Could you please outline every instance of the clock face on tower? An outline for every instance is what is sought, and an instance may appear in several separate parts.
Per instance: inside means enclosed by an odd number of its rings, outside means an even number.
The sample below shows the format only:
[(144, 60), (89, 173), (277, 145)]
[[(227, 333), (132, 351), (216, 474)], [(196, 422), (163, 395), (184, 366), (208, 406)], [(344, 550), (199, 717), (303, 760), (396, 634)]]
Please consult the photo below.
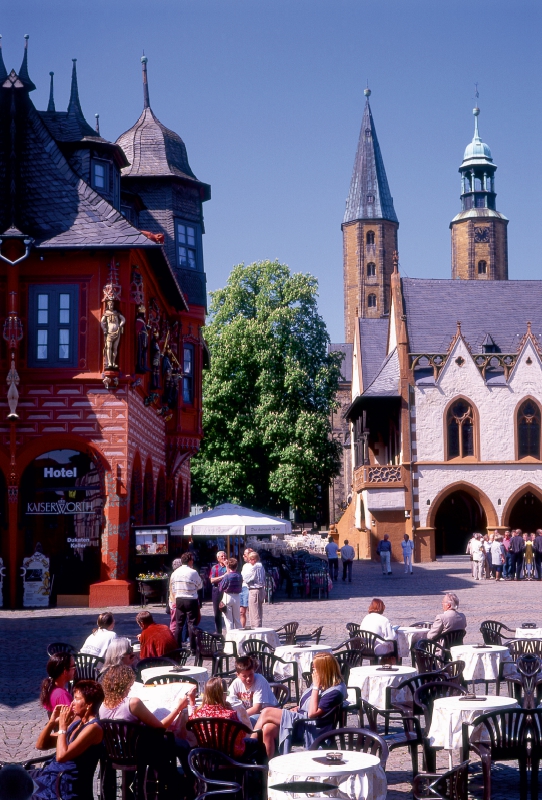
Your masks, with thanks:
[(486, 227), (474, 227), (474, 239), (476, 243), (485, 243), (489, 242), (489, 229)]

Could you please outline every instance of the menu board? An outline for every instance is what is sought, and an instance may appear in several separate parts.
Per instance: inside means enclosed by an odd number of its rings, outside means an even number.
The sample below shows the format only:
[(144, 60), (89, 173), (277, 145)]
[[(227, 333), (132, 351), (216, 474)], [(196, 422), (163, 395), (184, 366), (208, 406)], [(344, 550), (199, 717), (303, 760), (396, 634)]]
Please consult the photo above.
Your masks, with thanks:
[(36, 552), (31, 556), (23, 560), (22, 570), (23, 586), (23, 607), (45, 607), (49, 605), (51, 585), (49, 566), (49, 559), (40, 552)]
[(141, 528), (142, 529), (135, 528), (135, 543), (136, 555), (164, 555), (168, 553), (168, 528), (157, 529)]

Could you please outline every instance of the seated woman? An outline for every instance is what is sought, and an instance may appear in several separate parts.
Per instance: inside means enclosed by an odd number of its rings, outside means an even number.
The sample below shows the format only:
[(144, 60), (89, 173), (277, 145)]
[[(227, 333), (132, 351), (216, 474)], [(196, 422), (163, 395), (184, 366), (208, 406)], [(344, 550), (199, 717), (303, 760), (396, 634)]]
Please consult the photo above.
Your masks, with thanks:
[(106, 654), (111, 641), (116, 638), (117, 634), (113, 630), (115, 622), (112, 612), (104, 612), (99, 615), (97, 619), (97, 626), (87, 638), (80, 651), (82, 653), (88, 654), (103, 658)]
[(111, 641), (107, 651), (104, 664), (99, 677), (101, 683), (105, 675), (111, 667), (122, 665), (132, 668), (137, 664), (138, 659), (133, 650), (130, 640), (125, 637), (119, 637)]
[(39, 736), (36, 745), (37, 750), (47, 750), (56, 747), (56, 754), (52, 762), (39, 770), (33, 770), (31, 774), (38, 787), (33, 796), (34, 800), (57, 800), (57, 782), (61, 773), (61, 795), (64, 800), (93, 800), (93, 778), (101, 753), (103, 733), (97, 719), (97, 712), (104, 695), (101, 687), (97, 682), (89, 680), (80, 680), (74, 690), (74, 698), (71, 705), (57, 705), (54, 710), (47, 724)]
[(56, 706), (69, 706), (72, 702), (72, 696), (69, 691), (65, 688), (69, 681), (74, 680), (76, 667), (73, 655), (65, 652), (60, 652), (53, 655), (48, 662), (46, 669), (49, 677), (45, 679), (42, 683), (40, 695), (40, 702), (44, 709), (51, 715)]
[[(151, 728), (165, 731), (173, 727), (182, 711), (188, 706), (188, 696), (181, 697), (177, 702), (173, 710), (161, 720), (154, 715), (138, 697), (129, 697), (130, 690), (135, 681), (135, 674), (130, 667), (123, 665), (118, 665), (109, 667), (101, 682), (104, 694), (104, 700), (99, 710), (99, 720), (122, 720), (146, 725)], [(188, 767), (187, 755), (190, 748), (186, 740), (175, 736), (175, 748), (186, 775)]]
[[(196, 686), (188, 695), (188, 713), (190, 718), (200, 718), (198, 717), (229, 719), (240, 722), (251, 729), (252, 727), (249, 716), (242, 705), (235, 709), (226, 701), (224, 687), (222, 679), (218, 677), (213, 677), (206, 683), (201, 705), (195, 708), (195, 697), (198, 691)], [(246, 733), (241, 733), (234, 745), (234, 757), (239, 758), (243, 756), (246, 748), (244, 740)]]
[(375, 647), (375, 654), (379, 656), (392, 652), (394, 649), (392, 642), (396, 640), (397, 636), (396, 632), (392, 627), (388, 618), (383, 615), (385, 608), (384, 602), (378, 598), (373, 598), (366, 615), (361, 622), (361, 629), (372, 632), (385, 639), (390, 640), (390, 644), (384, 643), (378, 643)]
[(346, 699), (347, 691), (340, 670), (338, 662), (331, 653), (316, 653), (312, 666), (312, 686), (302, 695), (299, 708), (291, 710), (268, 707), (264, 708), (255, 726), (255, 730), (262, 729), (264, 743), (268, 757), (274, 756), (277, 738), (281, 752), (285, 753), (289, 752), (292, 744), (303, 744), (307, 749), (315, 738), (331, 729), (332, 725), (329, 721), (323, 723), (319, 722), (322, 717), (338, 706)]

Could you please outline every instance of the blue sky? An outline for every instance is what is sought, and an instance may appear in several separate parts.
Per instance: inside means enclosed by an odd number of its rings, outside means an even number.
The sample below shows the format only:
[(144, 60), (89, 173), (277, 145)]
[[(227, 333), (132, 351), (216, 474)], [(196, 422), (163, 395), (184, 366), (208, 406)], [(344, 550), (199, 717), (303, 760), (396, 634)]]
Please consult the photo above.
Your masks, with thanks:
[(212, 185), (212, 200), (205, 205), (205, 261), (210, 291), (223, 285), (234, 263), (277, 257), (295, 270), (314, 273), (320, 281), (320, 307), (333, 341), (343, 341), (342, 252), (341, 224), (363, 109), (363, 90), (367, 78), (372, 90), (371, 105), (399, 221), (400, 269), (410, 276), (450, 278), (450, 221), (459, 209), (459, 166), (466, 143), (472, 138), (474, 82), (480, 84), (480, 133), (492, 150), (497, 169), (497, 208), (508, 217), (510, 278), (542, 278), (540, 253), (542, 108), (540, 99), (542, 8), (538, 0), (452, 0), (372, 0), (107, 0), (21, 0), (1, 12), (0, 24), (6, 66), (19, 69), (25, 32), (30, 34), (29, 71), (38, 88), (32, 99), (40, 109), (47, 105), (49, 70), (55, 71), (57, 109), (68, 106), (71, 59), (77, 56), (81, 102), (89, 122), (99, 112), (102, 135), (113, 140), (136, 121), (142, 106), (139, 60), (143, 47), (148, 57), (151, 105), (162, 122), (183, 136), (195, 175)]

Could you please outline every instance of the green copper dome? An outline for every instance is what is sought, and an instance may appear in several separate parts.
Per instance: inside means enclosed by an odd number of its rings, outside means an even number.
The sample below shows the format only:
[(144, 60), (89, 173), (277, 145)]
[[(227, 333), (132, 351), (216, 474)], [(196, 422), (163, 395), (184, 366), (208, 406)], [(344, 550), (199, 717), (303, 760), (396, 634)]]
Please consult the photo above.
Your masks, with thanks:
[(492, 155), (489, 146), (481, 140), (478, 129), (478, 118), (480, 111), (480, 109), (476, 107), (473, 111), (475, 118), (475, 128), (473, 140), (466, 148), (464, 153), (463, 162), (475, 163), (486, 162), (492, 162)]

